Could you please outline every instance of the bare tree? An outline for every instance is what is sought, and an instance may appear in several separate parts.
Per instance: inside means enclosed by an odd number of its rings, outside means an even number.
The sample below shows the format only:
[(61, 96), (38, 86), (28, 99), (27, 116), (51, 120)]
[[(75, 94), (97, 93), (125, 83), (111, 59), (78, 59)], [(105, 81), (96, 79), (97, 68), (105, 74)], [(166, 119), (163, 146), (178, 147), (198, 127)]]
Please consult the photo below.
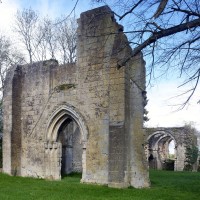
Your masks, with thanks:
[(185, 92), (188, 96), (184, 104), (184, 105), (189, 101), (197, 87), (200, 75), (200, 0), (133, 0), (129, 1), (125, 0), (115, 0), (111, 1), (101, 0), (94, 0), (92, 2), (108, 4), (114, 10), (115, 14), (119, 21), (121, 20), (125, 25), (126, 31), (123, 31), (128, 34), (128, 37), (133, 49), (132, 56), (120, 61), (118, 67), (122, 67), (126, 62), (141, 51), (147, 57), (148, 61), (151, 60), (151, 64), (149, 70), (150, 77), (153, 76), (154, 69), (157, 65), (164, 75), (167, 71), (172, 71), (178, 73), (180, 77), (184, 77), (185, 80), (182, 85), (183, 86), (190, 82), (194, 82), (194, 86)]
[(72, 18), (62, 21), (62, 23), (58, 24), (58, 41), (60, 49), (61, 56), (64, 64), (67, 63), (71, 63), (75, 62), (76, 58), (76, 33), (77, 25), (75, 17), (73, 18)]
[(22, 55), (14, 48), (9, 39), (2, 35), (0, 35), (0, 89), (1, 91), (4, 87), (4, 82), (6, 74), (10, 68), (11, 69), (14, 66), (18, 64), (20, 64), (24, 63), (24, 59)]
[(37, 46), (37, 47), (34, 48), (36, 49), (35, 54), (36, 60), (41, 61), (46, 60), (48, 56), (46, 55), (48, 54), (47, 51), (47, 47), (48, 45), (46, 40), (45, 39), (45, 34), (44, 25), (41, 21), (39, 25), (38, 25), (35, 37), (36, 42)]
[(5, 78), (6, 70), (7, 69), (6, 64), (8, 60), (8, 57), (10, 53), (9, 51), (10, 47), (10, 43), (4, 36), (0, 36), (0, 83), (2, 88), (3, 88), (4, 78)]
[(29, 62), (31, 63), (35, 61), (43, 60), (51, 58), (61, 60), (62, 63), (75, 62), (76, 58), (76, 31), (77, 25), (75, 17), (74, 18), (64, 17), (58, 20), (52, 20), (47, 17), (40, 19), (40, 17), (34, 10), (30, 9), (25, 9), (25, 10), (17, 12), (15, 29), (20, 37), (22, 42), (28, 53), (29, 57)]
[(48, 18), (44, 18), (43, 22), (43, 26), (42, 30), (43, 34), (43, 39), (46, 43), (47, 45), (47, 49), (49, 53), (51, 58), (55, 59), (57, 57), (55, 57), (57, 46), (57, 35), (56, 28), (58, 28), (54, 25), (53, 21)]
[(39, 45), (34, 43), (36, 40), (34, 39), (36, 33), (38, 21), (38, 14), (30, 8), (31, 9), (25, 9), (22, 11), (17, 11), (16, 18), (15, 26), (15, 30), (19, 35), (24, 46), (28, 52), (30, 64), (31, 63), (33, 62), (33, 57), (36, 49), (35, 48)]

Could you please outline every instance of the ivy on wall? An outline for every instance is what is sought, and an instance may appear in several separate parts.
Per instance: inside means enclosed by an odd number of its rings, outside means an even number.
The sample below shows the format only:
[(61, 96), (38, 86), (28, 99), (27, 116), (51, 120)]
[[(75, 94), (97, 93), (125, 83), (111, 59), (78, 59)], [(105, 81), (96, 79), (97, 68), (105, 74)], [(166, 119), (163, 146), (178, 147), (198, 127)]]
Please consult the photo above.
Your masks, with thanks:
[(198, 146), (192, 145), (191, 146), (187, 146), (186, 149), (186, 157), (184, 170), (187, 171), (191, 171), (193, 170), (193, 166), (197, 161), (199, 155), (199, 151), (197, 147)]

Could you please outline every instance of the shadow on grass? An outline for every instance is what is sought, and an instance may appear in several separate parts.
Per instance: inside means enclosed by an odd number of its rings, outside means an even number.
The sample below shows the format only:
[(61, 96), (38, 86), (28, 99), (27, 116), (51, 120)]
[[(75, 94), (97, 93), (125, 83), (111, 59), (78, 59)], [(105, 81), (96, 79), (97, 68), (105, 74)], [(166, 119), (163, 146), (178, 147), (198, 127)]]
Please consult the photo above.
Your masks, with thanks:
[(67, 174), (62, 175), (62, 179), (65, 179), (69, 177), (74, 178), (81, 179), (82, 177), (82, 173), (75, 172), (71, 172), (73, 173)]

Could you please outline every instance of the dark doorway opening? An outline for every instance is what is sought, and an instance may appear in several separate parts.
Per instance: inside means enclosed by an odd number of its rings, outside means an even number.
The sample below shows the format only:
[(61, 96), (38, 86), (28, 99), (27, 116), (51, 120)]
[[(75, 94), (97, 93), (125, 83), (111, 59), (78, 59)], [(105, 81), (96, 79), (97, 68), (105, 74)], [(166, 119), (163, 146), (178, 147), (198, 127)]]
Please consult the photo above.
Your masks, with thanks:
[(61, 125), (58, 131), (58, 139), (57, 139), (62, 145), (62, 152), (61, 171), (61, 176), (63, 177), (69, 174), (74, 173), (82, 173), (82, 154), (83, 152), (81, 135), (80, 130), (74, 119), (69, 116)]

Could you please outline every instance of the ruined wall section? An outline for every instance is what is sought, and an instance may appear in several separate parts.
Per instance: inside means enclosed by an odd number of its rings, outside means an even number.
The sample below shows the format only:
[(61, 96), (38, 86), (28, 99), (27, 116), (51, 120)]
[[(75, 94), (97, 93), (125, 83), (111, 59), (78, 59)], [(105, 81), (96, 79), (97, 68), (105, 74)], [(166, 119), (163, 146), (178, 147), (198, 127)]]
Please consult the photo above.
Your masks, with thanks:
[(45, 133), (38, 129), (37, 133), (36, 129), (38, 126), (42, 113), (45, 109), (46, 103), (51, 95), (49, 91), (49, 72), (52, 64), (45, 62), (40, 62), (23, 66), (22, 67), (24, 75), (23, 84), (22, 89), (23, 87), (22, 98), (22, 131), (23, 138), (22, 145), (22, 167), (21, 171), (23, 176), (44, 177), (43, 162), (42, 158), (44, 157), (44, 145), (42, 139)]
[(3, 98), (3, 111), (4, 115), (3, 122), (4, 126), (3, 127), (3, 171), (6, 173), (11, 174), (11, 146), (12, 146), (11, 142), (12, 124), (12, 119), (13, 121), (12, 114), (12, 106), (13, 100), (12, 96), (13, 90), (13, 85), (12, 83), (14, 75), (15, 70), (16, 66), (14, 69), (10, 70), (7, 74), (4, 85)]
[[(121, 52), (117, 52), (117, 45), (120, 46), (120, 43), (117, 44), (117, 39), (122, 27), (117, 24), (114, 18), (112, 11), (107, 7), (102, 7), (81, 14), (79, 21), (78, 36), (78, 66), (80, 99), (84, 100), (81, 105), (87, 114), (88, 113), (87, 119), (90, 128), (89, 133), (90, 133), (87, 148), (87, 176), (84, 181), (89, 182), (105, 183), (105, 184), (113, 182), (114, 183), (124, 182), (124, 152), (123, 148), (124, 142), (124, 135), (125, 105), (124, 101), (125, 95), (125, 77), (124, 68), (117, 70), (118, 53), (123, 53)], [(121, 163), (117, 169), (117, 160)], [(116, 146), (120, 148), (115, 149)], [(118, 154), (116, 155), (117, 150), (118, 150)]]
[(21, 158), (22, 136), (21, 132), (22, 124), (21, 125), (22, 118), (21, 111), (22, 91), (22, 87), (23, 75), (22, 71), (21, 66), (16, 66), (10, 70), (6, 76), (3, 100), (4, 120), (4, 128), (3, 147), (4, 151), (3, 152), (3, 171), (10, 174), (15, 175), (21, 175)]
[[(72, 108), (76, 108), (78, 112), (82, 114), (82, 111), (79, 110), (78, 90), (77, 75), (77, 68), (75, 64), (69, 64), (67, 65), (57, 66), (52, 68), (50, 72), (49, 90), (52, 95), (47, 104), (46, 108), (46, 112), (44, 113), (42, 118), (46, 120), (41, 120), (41, 126), (40, 124), (41, 129), (45, 134), (44, 138), (45, 144), (45, 177), (50, 178), (56, 179), (60, 179), (61, 177), (60, 171), (61, 165), (60, 165), (62, 148), (61, 144), (57, 140), (57, 133), (50, 138), (46, 136), (49, 126), (49, 121), (55, 113), (59, 109), (64, 106), (68, 106)], [(82, 146), (82, 141), (80, 145)]]
[[(23, 75), (22, 94), (22, 101), (21, 105), (22, 115), (22, 135), (23, 139), (22, 144), (21, 168), (21, 172), (22, 176), (47, 177), (46, 170), (46, 166), (49, 166), (48, 160), (45, 159), (45, 147), (47, 127), (47, 120), (49, 119), (49, 115), (53, 112), (53, 110), (61, 104), (66, 103), (66, 101), (70, 102), (71, 95), (65, 91), (69, 91), (72, 86), (71, 82), (74, 77), (75, 65), (63, 66), (58, 65), (57, 61), (53, 60), (40, 62), (30, 65), (26, 65), (22, 67), (24, 76)], [(56, 170), (59, 171), (58, 161), (59, 157), (58, 158), (59, 150), (56, 148), (52, 148), (51, 154), (55, 154), (55, 160), (52, 161), (57, 168), (49, 170), (49, 173), (53, 176)], [(75, 85), (74, 80), (73, 83)]]
[[(90, 128), (89, 133), (90, 133), (87, 148), (87, 173), (86, 182), (91, 182), (108, 183), (109, 186), (116, 187), (124, 187), (131, 185), (138, 187), (145, 187), (149, 184), (147, 175), (145, 169), (146, 165), (143, 167), (145, 161), (142, 156), (142, 147), (144, 135), (143, 132), (143, 102), (142, 91), (130, 90), (130, 76), (139, 76), (139, 83), (144, 89), (145, 83), (141, 78), (145, 79), (144, 67), (144, 63), (142, 59), (131, 62), (125, 66), (118, 68), (118, 63), (131, 56), (132, 51), (130, 47), (127, 39), (123, 31), (123, 27), (116, 23), (113, 12), (109, 8), (105, 6), (81, 14), (79, 21), (78, 36), (78, 66), (80, 99), (84, 99), (82, 104), (86, 114), (90, 110), (87, 119)], [(139, 150), (138, 156), (141, 153), (139, 157), (132, 155), (128, 156), (133, 160), (128, 162), (127, 151), (135, 151)], [(137, 176), (128, 180), (127, 176), (137, 173)], [(142, 180), (136, 184), (138, 176)], [(132, 171), (133, 161), (135, 166)], [(135, 114), (130, 114), (130, 108), (133, 113)], [(134, 124), (130, 130), (131, 123)], [(142, 179), (143, 174), (145, 174), (145, 178)], [(127, 164), (132, 167), (127, 168)], [(134, 97), (138, 100), (133, 101)], [(139, 159), (137, 162), (133, 159)], [(102, 177), (108, 177), (108, 180)], [(139, 141), (136, 141), (137, 136)]]
[(22, 89), (22, 84), (23, 74), (22, 74), (20, 66), (17, 66), (13, 77), (12, 90), (12, 103), (13, 101), (12, 108), (12, 122), (11, 141), (11, 145), (12, 143), (11, 150), (11, 173), (14, 175), (21, 175), (21, 149), (22, 143), (21, 124), (22, 117), (21, 113)]
[(129, 81), (130, 85), (129, 89), (129, 93), (127, 97), (129, 103), (126, 108), (127, 108), (127, 117), (130, 121), (130, 125), (129, 134), (127, 138), (128, 148), (128, 167), (127, 172), (130, 178), (130, 185), (137, 188), (146, 187), (150, 185), (149, 181), (149, 177), (147, 167), (148, 169), (147, 163), (145, 157), (144, 147), (145, 139), (145, 131), (143, 127), (144, 108), (146, 104), (146, 86), (145, 79), (146, 81), (145, 63), (143, 59), (142, 52), (129, 61), (127, 64), (129, 67)]
[[(177, 171), (183, 171), (184, 169), (186, 158), (186, 148), (189, 146), (198, 144), (197, 143), (197, 139), (195, 135), (188, 131), (187, 132), (187, 127), (167, 127), (160, 127), (156, 128), (146, 128), (146, 139), (149, 138), (151, 138), (146, 142), (148, 143), (155, 148), (156, 146), (156, 144), (154, 144), (154, 140), (149, 136), (156, 134), (160, 134), (166, 137), (165, 135), (171, 135), (171, 139), (172, 137), (174, 139), (175, 147), (175, 155), (176, 155), (175, 159), (174, 170)], [(160, 170), (162, 167), (160, 163), (160, 165)], [(195, 169), (195, 164), (194, 167)]]
[(82, 13), (78, 22), (79, 25), (78, 30), (78, 42), (77, 57), (78, 73), (79, 97), (81, 101), (80, 108), (86, 115), (86, 119), (88, 123), (89, 132), (86, 155), (86, 176), (81, 178), (83, 182), (91, 182), (104, 184), (108, 184), (108, 159), (109, 125), (109, 82), (110, 76), (109, 72), (110, 68), (110, 58), (114, 39), (113, 35), (108, 35), (113, 28), (113, 23), (111, 17), (109, 17), (110, 10), (106, 8), (104, 9), (97, 9), (83, 13)]
[(109, 138), (109, 186), (114, 187), (126, 187), (130, 185), (126, 177), (127, 173), (127, 142), (126, 138), (129, 131), (129, 120), (126, 116), (127, 109), (126, 108), (129, 102), (129, 100), (127, 104), (127, 92), (129, 87), (128, 74), (128, 67), (124, 66), (119, 69), (118, 63), (122, 60), (131, 55), (132, 51), (130, 47), (126, 36), (123, 32), (123, 26), (116, 24), (116, 29), (114, 43), (112, 52), (110, 74), (110, 108), (110, 123), (109, 127), (110, 131)]
[[(20, 70), (22, 75), (19, 96), (20, 117), (19, 128), (16, 132), (16, 135), (21, 134), (21, 164), (21, 176), (27, 176), (42, 177), (56, 179), (60, 179), (61, 157), (61, 145), (57, 140), (58, 130), (66, 117), (71, 116), (79, 126), (82, 135), (83, 143), (82, 165), (83, 169), (82, 181), (87, 182), (103, 184), (107, 184), (114, 187), (126, 187), (130, 185), (137, 187), (144, 187), (148, 186), (147, 176), (145, 173), (145, 165), (141, 148), (143, 140), (143, 133), (142, 129), (143, 115), (142, 94), (141, 90), (138, 86), (143, 87), (146, 83), (141, 80), (137, 83), (131, 80), (137, 80), (137, 76), (142, 77), (143, 73), (143, 60), (129, 61), (126, 65), (118, 69), (118, 62), (122, 61), (131, 55), (131, 49), (121, 26), (116, 23), (113, 12), (106, 6), (82, 13), (78, 21), (77, 62), (77, 66), (73, 65), (59, 66), (55, 60), (40, 62), (29, 65), (22, 66)], [(12, 116), (13, 106), (13, 98), (11, 93), (11, 97), (6, 100), (11, 106), (7, 118), (9, 118), (8, 125), (13, 126)], [(8, 146), (12, 142), (8, 137)], [(9, 129), (8, 136), (12, 133)], [(8, 92), (12, 91), (12, 87)]]

